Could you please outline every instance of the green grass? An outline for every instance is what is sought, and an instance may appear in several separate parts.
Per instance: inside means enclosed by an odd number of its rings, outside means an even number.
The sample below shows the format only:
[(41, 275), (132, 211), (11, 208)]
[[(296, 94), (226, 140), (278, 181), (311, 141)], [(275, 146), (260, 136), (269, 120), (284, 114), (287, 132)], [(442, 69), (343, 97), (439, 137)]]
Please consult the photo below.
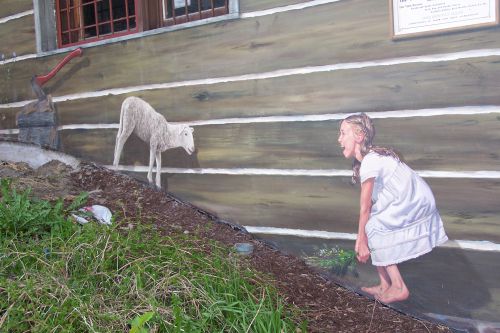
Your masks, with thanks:
[(112, 228), (92, 222), (81, 227), (68, 219), (68, 213), (82, 203), (84, 196), (79, 197), (72, 207), (64, 208), (61, 200), (54, 204), (29, 199), (29, 192), (18, 193), (11, 189), (8, 181), (2, 180), (2, 196), (0, 205), (0, 332), (263, 332), (296, 332), (298, 327), (305, 333), (305, 323), (298, 325), (298, 310), (287, 307), (267, 280), (250, 269), (229, 249), (214, 242), (202, 241), (191, 236), (182, 235), (163, 237), (150, 225), (142, 225), (140, 221), (135, 221), (133, 230), (126, 229), (131, 220), (115, 219)]

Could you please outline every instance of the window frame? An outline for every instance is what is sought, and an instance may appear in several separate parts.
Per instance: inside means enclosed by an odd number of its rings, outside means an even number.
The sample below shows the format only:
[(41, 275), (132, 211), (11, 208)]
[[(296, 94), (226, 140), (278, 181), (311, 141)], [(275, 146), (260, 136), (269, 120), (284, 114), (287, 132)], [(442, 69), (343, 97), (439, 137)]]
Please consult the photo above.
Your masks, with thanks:
[[(109, 39), (136, 33), (141, 31), (139, 27), (142, 26), (142, 18), (137, 10), (139, 0), (133, 0), (134, 6), (135, 6), (133, 15), (128, 15), (128, 10), (126, 15), (122, 18), (118, 19), (113, 18), (111, 2), (113, 0), (102, 0), (105, 1), (109, 1), (110, 7), (110, 16), (108, 20), (104, 21), (98, 21), (97, 9), (94, 5), (95, 17), (95, 23), (90, 25), (81, 24), (81, 26), (74, 28), (71, 27), (71, 23), (69, 18), (72, 8), (78, 8), (77, 11), (83, 20), (83, 14), (84, 6), (91, 6), (80, 1), (80, 5), (70, 6), (70, 0), (68, 0), (68, 6), (64, 9), (60, 8), (60, 0), (55, 0), (55, 14), (56, 22), (57, 42), (58, 48), (62, 48), (67, 47), (91, 43), (92, 42)], [(79, 37), (77, 42), (71, 42), (71, 34), (75, 31), (80, 33), (85, 33), (85, 30), (94, 27), (95, 29), (96, 35), (89, 38)], [(122, 20), (126, 21), (127, 29), (114, 32), (113, 29), (113, 25), (117, 22)], [(67, 25), (68, 23), (68, 30), (62, 31), (62, 19), (61, 17), (62, 11), (66, 11), (68, 16)], [(109, 24), (112, 32), (104, 34), (99, 34), (100, 26)], [(70, 42), (63, 44), (63, 33), (68, 33), (70, 36)], [(130, 28), (128, 22), (132, 17), (135, 21), (135, 28)], [(123, 0), (127, 10), (127, 0)], [(97, 5), (97, 1), (93, 0), (95, 5)]]
[(102, 39), (94, 41), (85, 41), (78, 45), (58, 47), (57, 36), (58, 32), (56, 27), (55, 6), (55, 1), (37, 0), (33, 0), (34, 5), (35, 27), (37, 54), (40, 56), (47, 56), (55, 54), (64, 53), (80, 47), (84, 48), (97, 46), (139, 38), (176, 31), (223, 21), (231, 20), (240, 18), (239, 7), (239, 0), (228, 0), (228, 7), (229, 9), (227, 14), (170, 26), (164, 26), (159, 28), (148, 30), (144, 30), (116, 37), (111, 37), (107, 39)]
[(172, 26), (209, 18), (221, 16), (229, 14), (230, 0), (224, 0), (224, 6), (215, 7), (215, 0), (210, 0), (213, 8), (202, 10), (201, 7), (201, 0), (179, 0), (184, 1), (188, 5), (192, 2), (198, 2), (198, 11), (189, 13), (186, 5), (180, 8), (185, 8), (185, 13), (182, 15), (176, 15), (174, 10), (172, 17), (168, 17), (167, 6), (167, 2), (174, 3), (176, 0), (161, 0), (162, 12), (162, 18), (164, 26)]

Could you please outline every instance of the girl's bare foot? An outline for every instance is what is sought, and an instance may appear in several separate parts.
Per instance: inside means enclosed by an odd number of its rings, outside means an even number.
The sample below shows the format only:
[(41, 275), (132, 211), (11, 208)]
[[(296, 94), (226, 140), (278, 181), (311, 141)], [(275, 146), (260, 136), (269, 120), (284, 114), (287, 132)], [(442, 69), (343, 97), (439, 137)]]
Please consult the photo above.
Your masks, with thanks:
[(394, 302), (406, 300), (409, 296), (410, 294), (406, 286), (404, 285), (401, 287), (397, 287), (393, 285), (392, 286), (385, 290), (385, 292), (381, 294), (376, 295), (377, 298), (380, 302), (388, 304)]
[(361, 290), (373, 296), (380, 295), (384, 293), (384, 292), (391, 286), (379, 284), (381, 285), (378, 285), (370, 287), (362, 287)]

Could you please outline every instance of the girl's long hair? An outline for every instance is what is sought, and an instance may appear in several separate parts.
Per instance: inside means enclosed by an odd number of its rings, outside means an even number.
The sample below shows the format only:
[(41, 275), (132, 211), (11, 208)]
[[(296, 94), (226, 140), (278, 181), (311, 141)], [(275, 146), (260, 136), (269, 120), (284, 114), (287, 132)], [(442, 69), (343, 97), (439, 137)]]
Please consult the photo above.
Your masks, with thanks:
[[(376, 146), (373, 145), (373, 140), (375, 136), (375, 128), (372, 121), (365, 113), (353, 115), (346, 117), (342, 122), (346, 122), (352, 125), (355, 133), (363, 132), (365, 138), (361, 144), (361, 154), (363, 157), (372, 151), (380, 155), (393, 157), (398, 161), (403, 161), (403, 158), (394, 149), (386, 147)], [(360, 179), (360, 169), (361, 163), (355, 158), (353, 159), (352, 168), (353, 172), (352, 179), (353, 184), (359, 183)]]

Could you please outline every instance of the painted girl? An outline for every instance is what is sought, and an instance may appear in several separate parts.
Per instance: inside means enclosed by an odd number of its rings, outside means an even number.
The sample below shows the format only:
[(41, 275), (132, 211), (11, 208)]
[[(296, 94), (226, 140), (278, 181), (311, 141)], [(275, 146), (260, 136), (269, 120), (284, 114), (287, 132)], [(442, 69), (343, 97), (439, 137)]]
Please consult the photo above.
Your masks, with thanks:
[(359, 226), (355, 249), (358, 261), (366, 263), (370, 256), (380, 278), (380, 283), (375, 286), (362, 288), (362, 290), (374, 296), (382, 302), (389, 303), (407, 299), (410, 293), (396, 265), (429, 252), (436, 246), (444, 243), (447, 239), (439, 213), (436, 208), (434, 197), (428, 185), (410, 168), (402, 161), (396, 152), (389, 148), (374, 146), (372, 142), (375, 135), (375, 129), (371, 119), (365, 114), (351, 115), (342, 121), (338, 141), (342, 147), (345, 158), (353, 160), (353, 181), (361, 183)]

